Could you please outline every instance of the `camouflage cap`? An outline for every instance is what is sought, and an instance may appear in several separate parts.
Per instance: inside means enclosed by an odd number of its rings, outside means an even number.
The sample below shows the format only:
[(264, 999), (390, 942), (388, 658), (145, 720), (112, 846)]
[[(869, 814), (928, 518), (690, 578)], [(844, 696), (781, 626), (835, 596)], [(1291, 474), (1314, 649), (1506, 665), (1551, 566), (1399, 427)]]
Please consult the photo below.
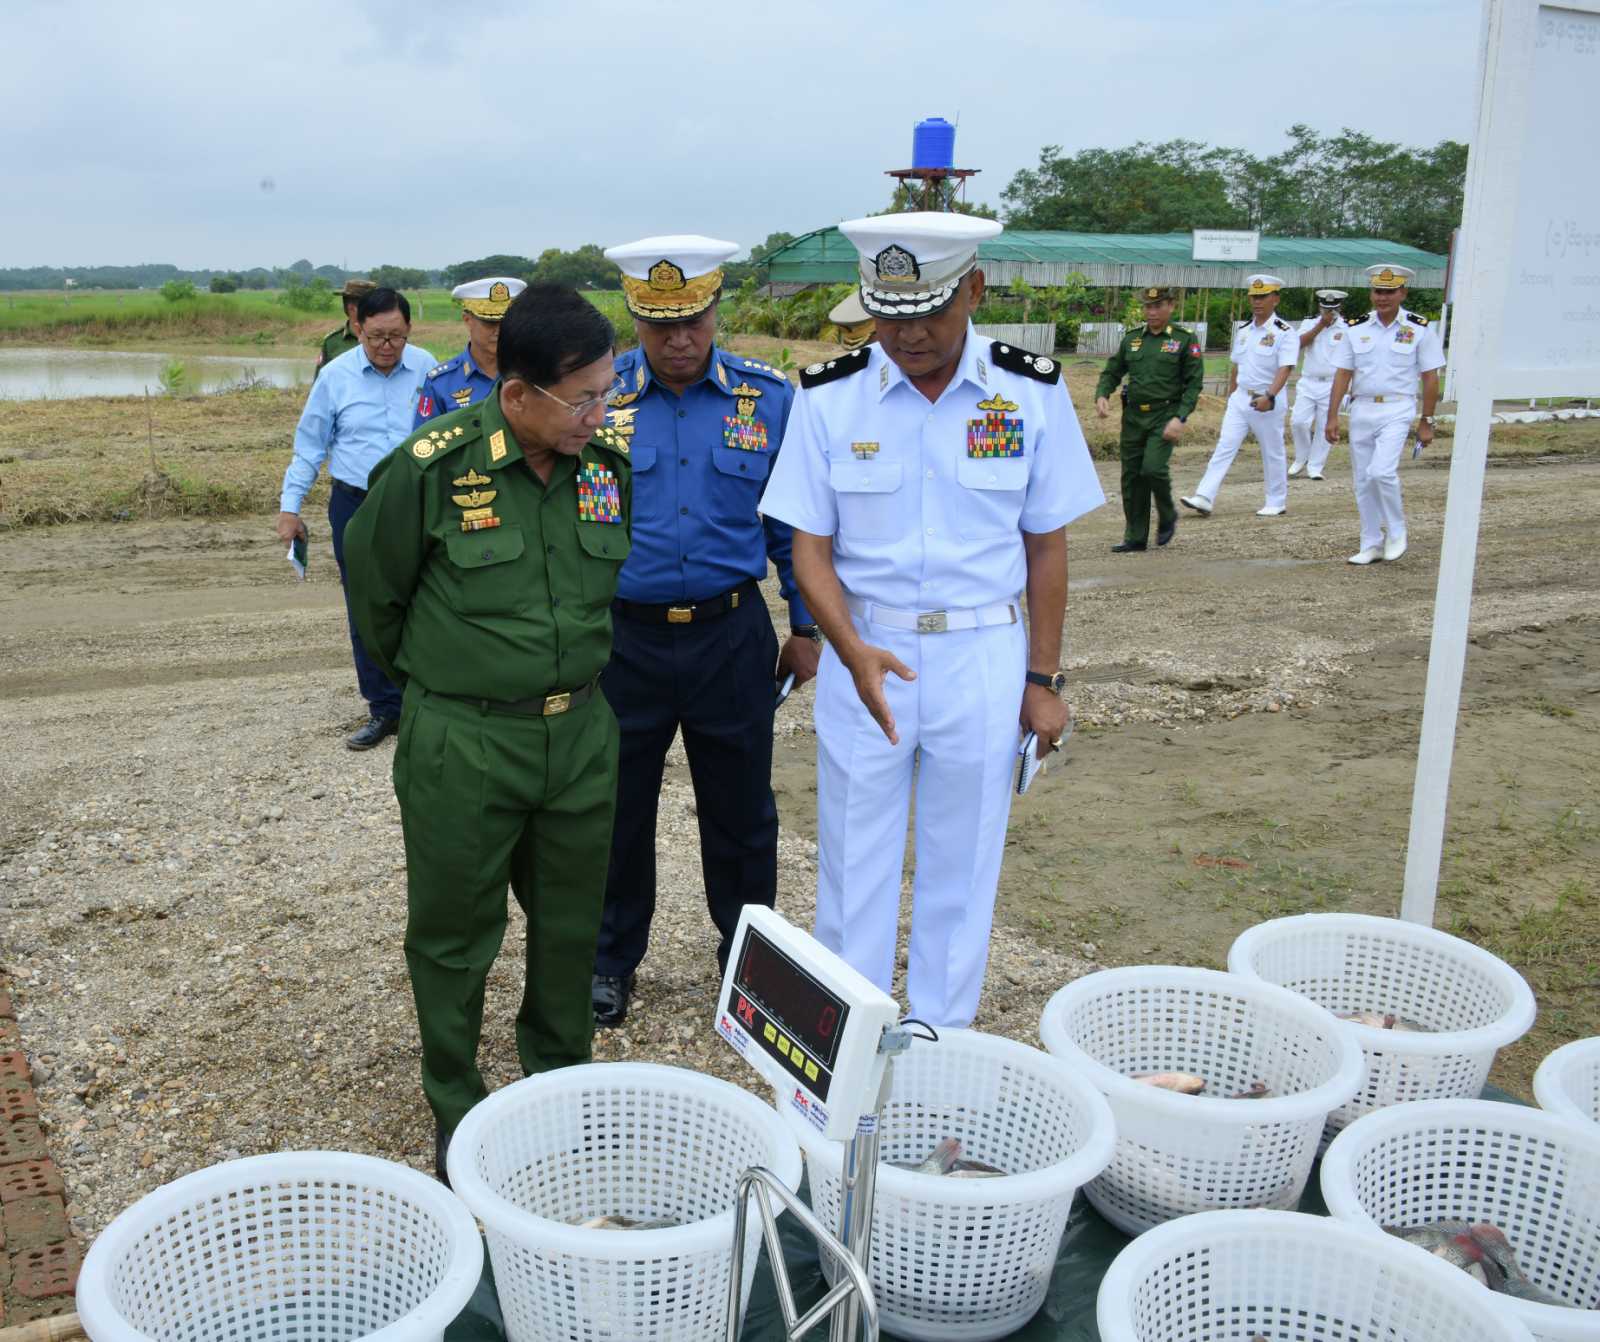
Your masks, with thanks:
[(370, 279), (352, 278), (346, 281), (341, 291), (341, 296), (348, 300), (357, 300), (374, 291), (378, 286)]

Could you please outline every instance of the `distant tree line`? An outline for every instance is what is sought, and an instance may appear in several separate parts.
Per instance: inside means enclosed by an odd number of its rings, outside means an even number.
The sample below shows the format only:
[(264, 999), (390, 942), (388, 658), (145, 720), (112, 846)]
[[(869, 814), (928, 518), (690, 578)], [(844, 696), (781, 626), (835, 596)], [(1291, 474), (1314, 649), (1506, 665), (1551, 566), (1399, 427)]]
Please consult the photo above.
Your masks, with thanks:
[(1381, 141), (1348, 129), (1327, 137), (1299, 123), (1287, 130), (1288, 145), (1282, 152), (1260, 158), (1243, 150), (1181, 139), (1154, 145), (1142, 141), (1120, 149), (1088, 149), (1066, 156), (1057, 144), (1043, 147), (1037, 168), (1019, 171), (1002, 192), (1004, 220), (1011, 228), (1112, 233), (1167, 233), (1199, 228), (1259, 229), (1267, 235), (1299, 237), (1379, 237), (1443, 254), (1462, 213), (1468, 146), (1448, 139), (1426, 149)]

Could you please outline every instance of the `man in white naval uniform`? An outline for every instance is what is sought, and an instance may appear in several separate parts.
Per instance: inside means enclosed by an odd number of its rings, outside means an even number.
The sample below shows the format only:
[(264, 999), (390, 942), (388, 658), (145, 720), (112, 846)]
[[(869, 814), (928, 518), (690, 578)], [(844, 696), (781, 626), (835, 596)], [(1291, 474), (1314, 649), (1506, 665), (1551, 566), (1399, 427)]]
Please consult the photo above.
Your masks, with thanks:
[(817, 679), (819, 873), (815, 935), (881, 988), (892, 985), (908, 810), (916, 784), (915, 867), (907, 990), (912, 1014), (936, 1026), (966, 1027), (976, 1016), (1022, 732), (1035, 731), (1041, 756), (1058, 744), (1069, 720), (1059, 667), (1067, 585), (1065, 526), (1105, 500), (1056, 361), (978, 337), (969, 323), (985, 287), (976, 263), (977, 242), (1001, 231), (995, 222), (956, 214), (922, 212), (861, 219), (839, 225), (861, 253), (861, 301), (876, 320), (877, 344), (807, 367), (761, 509), (794, 529), (794, 575), (827, 641)]
[(1293, 326), (1274, 315), (1281, 296), (1282, 280), (1275, 276), (1258, 274), (1248, 277), (1248, 296), (1253, 318), (1236, 326), (1233, 334), (1229, 391), (1219, 440), (1203, 476), (1192, 495), (1181, 498), (1180, 503), (1203, 516), (1210, 516), (1224, 479), (1248, 433), (1261, 445), (1266, 501), (1257, 516), (1279, 516), (1287, 511), (1287, 476), (1284, 437), (1285, 405), (1278, 399), (1299, 356)]
[(1303, 319), (1298, 328), (1299, 346), (1305, 353), (1290, 419), (1290, 429), (1294, 452), (1287, 474), (1293, 479), (1304, 469), (1309, 480), (1322, 480), (1329, 447), (1322, 431), (1327, 415), (1333, 376), (1332, 351), (1344, 338), (1346, 326), (1341, 316), (1341, 308), (1347, 294), (1341, 290), (1323, 289), (1315, 291), (1320, 315)]
[(1416, 432), (1419, 444), (1425, 446), (1434, 440), (1433, 412), (1439, 393), (1438, 369), (1445, 364), (1441, 339), (1426, 319), (1403, 308), (1408, 282), (1415, 272), (1403, 266), (1377, 265), (1368, 268), (1372, 310), (1365, 319), (1348, 323), (1346, 338), (1334, 350), (1335, 373), (1325, 431), (1329, 445), (1339, 440), (1337, 405), (1347, 389), (1350, 393), (1350, 448), (1354, 488), (1360, 520), (1360, 548), (1347, 562), (1360, 566), (1400, 559), (1407, 547), (1407, 532), (1398, 473), (1399, 460), (1414, 415), (1419, 374), (1422, 386), (1422, 411)]

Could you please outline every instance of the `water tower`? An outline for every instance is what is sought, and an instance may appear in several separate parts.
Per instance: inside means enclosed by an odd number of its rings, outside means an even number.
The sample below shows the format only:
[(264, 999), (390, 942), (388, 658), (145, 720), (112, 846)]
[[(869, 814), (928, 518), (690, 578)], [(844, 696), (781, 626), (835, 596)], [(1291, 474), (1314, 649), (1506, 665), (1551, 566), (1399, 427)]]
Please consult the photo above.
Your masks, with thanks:
[(964, 181), (980, 170), (954, 168), (954, 147), (956, 127), (942, 117), (929, 117), (915, 124), (913, 134), (912, 168), (888, 170), (887, 174), (903, 182), (915, 180), (922, 183), (919, 209), (931, 211), (947, 211), (951, 208), (955, 198), (964, 188)]

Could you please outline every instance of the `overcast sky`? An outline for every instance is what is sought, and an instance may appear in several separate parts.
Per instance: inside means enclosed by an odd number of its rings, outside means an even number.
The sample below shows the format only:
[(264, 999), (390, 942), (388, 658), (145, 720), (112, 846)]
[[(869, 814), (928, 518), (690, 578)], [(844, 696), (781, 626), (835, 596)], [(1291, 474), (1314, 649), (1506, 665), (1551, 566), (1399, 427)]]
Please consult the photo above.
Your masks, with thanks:
[(913, 122), (930, 114), (958, 118), (957, 164), (981, 169), (968, 195), (995, 203), (1015, 170), (1036, 165), (1043, 144), (1078, 149), (1181, 137), (1272, 153), (1293, 121), (1418, 145), (1470, 137), (1480, 16), (1478, 0), (975, 0), (802, 0), (790, 4), (694, 5), (631, 0), (468, 0), (453, 4), (385, 0), (260, 0), (244, 6), (176, 0), (2, 0), (9, 57), (0, 90), (11, 185), (0, 219), (0, 266), (171, 262), (187, 268), (286, 264), (300, 257), (362, 269), (381, 262), (435, 267), (496, 252), (523, 253), (672, 232), (700, 232), (750, 245), (779, 229), (797, 234), (885, 206), (891, 185), (882, 170), (909, 165)]

